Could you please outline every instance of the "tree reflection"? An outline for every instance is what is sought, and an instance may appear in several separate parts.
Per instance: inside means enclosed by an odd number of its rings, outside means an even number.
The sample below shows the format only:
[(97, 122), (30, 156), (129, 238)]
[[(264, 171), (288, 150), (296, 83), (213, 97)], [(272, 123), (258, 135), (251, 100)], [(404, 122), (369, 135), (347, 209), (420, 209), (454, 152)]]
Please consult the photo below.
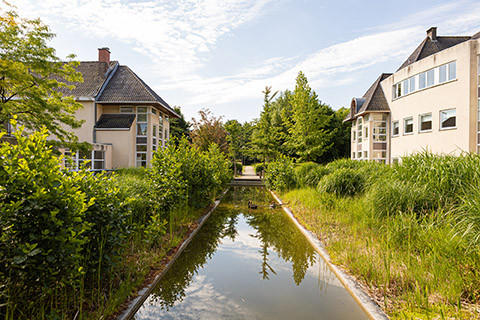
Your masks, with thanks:
[[(234, 187), (226, 196), (219, 207), (206, 222), (194, 239), (166, 273), (153, 291), (151, 297), (152, 302), (163, 309), (168, 310), (178, 301), (182, 301), (185, 296), (185, 291), (198, 271), (212, 257), (223, 238), (230, 238), (233, 242), (238, 234), (236, 227), (238, 220), (238, 216), (242, 211), (246, 211), (246, 203), (250, 199), (255, 203), (268, 205), (271, 198), (264, 188), (252, 187)], [(261, 271), (259, 272), (264, 280), (269, 280), (269, 276), (277, 274), (269, 263), (270, 248), (274, 251), (283, 259), (292, 263), (294, 284), (299, 285), (304, 278), (308, 268), (315, 263), (315, 252), (308, 242), (284, 213), (280, 209), (272, 210), (264, 208), (253, 210), (245, 214), (248, 224), (257, 231), (255, 236), (262, 244), (258, 251), (262, 257)]]

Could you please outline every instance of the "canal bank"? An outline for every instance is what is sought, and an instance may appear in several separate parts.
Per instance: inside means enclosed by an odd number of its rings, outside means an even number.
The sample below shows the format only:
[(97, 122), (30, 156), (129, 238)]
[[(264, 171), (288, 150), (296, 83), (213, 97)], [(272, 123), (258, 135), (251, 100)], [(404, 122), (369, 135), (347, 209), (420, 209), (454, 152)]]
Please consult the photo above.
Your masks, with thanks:
[[(272, 210), (267, 207), (272, 198), (264, 188), (233, 187), (222, 203), (183, 252), (164, 275), (135, 316), (135, 319), (151, 319), (158, 318), (205, 319), (244, 318), (261, 319), (369, 319), (368, 315), (362, 310), (325, 262), (289, 218), (280, 209)], [(259, 206), (257, 210), (248, 210), (245, 203), (250, 199)]]
[[(388, 318), (381, 308), (378, 305), (365, 291), (355, 279), (331, 262), (330, 256), (324, 245), (321, 242), (314, 234), (303, 226), (296, 218), (292, 211), (287, 206), (282, 206), (284, 212), (288, 215), (291, 220), (308, 240), (310, 243), (320, 255), (328, 266), (335, 274), (340, 281), (355, 300), (367, 314), (370, 319), (379, 320), (387, 320)], [(269, 191), (279, 204), (283, 204), (283, 202), (274, 191)]]

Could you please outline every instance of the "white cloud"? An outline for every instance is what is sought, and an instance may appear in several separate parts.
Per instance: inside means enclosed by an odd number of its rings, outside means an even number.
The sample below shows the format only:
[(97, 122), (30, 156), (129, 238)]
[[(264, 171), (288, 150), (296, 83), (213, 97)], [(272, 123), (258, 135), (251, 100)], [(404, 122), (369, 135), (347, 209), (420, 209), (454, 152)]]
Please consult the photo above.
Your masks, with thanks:
[(171, 79), (191, 73), (203, 66), (206, 60), (205, 54), (213, 48), (221, 37), (231, 34), (233, 30), (259, 16), (266, 4), (273, 0), (232, 0), (228, 1), (218, 0), (174, 0), (162, 1), (158, 0), (133, 2), (110, 0), (66, 0), (62, 1), (54, 0), (18, 0), (16, 4), (22, 12), (30, 16), (40, 16), (48, 24), (52, 24), (60, 20), (67, 28), (77, 30), (87, 36), (115, 39), (131, 45), (134, 50), (149, 57), (158, 70)]
[[(465, 0), (446, 4), (417, 13), (393, 24), (378, 27), (366, 35), (321, 49), (307, 56), (290, 58), (282, 57), (276, 57), (265, 60), (262, 64), (239, 72), (230, 76), (204, 78), (197, 75), (169, 85), (159, 85), (155, 87), (159, 90), (177, 88), (189, 93), (189, 97), (183, 105), (208, 105), (234, 102), (240, 100), (259, 98), (266, 85), (273, 86), (274, 90), (294, 89), (296, 75), (300, 70), (304, 72), (309, 80), (310, 84), (314, 89), (334, 87), (350, 84), (355, 81), (360, 73), (377, 64), (390, 61), (399, 61), (398, 66), (405, 60), (425, 36), (425, 30), (431, 26), (439, 26), (439, 35), (471, 35), (479, 30), (480, 2)], [(383, 72), (396, 72), (395, 68)]]

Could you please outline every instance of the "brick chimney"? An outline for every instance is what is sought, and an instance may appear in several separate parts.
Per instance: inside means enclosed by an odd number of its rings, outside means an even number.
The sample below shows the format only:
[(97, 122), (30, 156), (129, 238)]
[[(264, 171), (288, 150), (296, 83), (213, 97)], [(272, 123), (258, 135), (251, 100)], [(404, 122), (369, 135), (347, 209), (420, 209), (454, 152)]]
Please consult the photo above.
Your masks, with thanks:
[(110, 49), (107, 47), (101, 47), (103, 48), (98, 48), (98, 60), (99, 62), (103, 62), (107, 63), (107, 66), (110, 62)]
[(427, 30), (427, 37), (429, 37), (431, 41), (437, 41), (437, 27), (432, 27)]

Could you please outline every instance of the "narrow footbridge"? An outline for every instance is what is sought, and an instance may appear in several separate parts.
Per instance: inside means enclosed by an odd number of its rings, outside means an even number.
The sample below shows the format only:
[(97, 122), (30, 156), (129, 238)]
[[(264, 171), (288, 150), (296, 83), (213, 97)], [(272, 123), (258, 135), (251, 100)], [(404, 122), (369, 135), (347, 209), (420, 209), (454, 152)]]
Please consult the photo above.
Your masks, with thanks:
[(258, 176), (256, 175), (253, 167), (251, 166), (246, 166), (245, 165), (243, 174), (240, 176), (235, 177), (235, 178), (230, 184), (230, 185), (235, 186), (261, 186), (265, 185), (263, 180)]

